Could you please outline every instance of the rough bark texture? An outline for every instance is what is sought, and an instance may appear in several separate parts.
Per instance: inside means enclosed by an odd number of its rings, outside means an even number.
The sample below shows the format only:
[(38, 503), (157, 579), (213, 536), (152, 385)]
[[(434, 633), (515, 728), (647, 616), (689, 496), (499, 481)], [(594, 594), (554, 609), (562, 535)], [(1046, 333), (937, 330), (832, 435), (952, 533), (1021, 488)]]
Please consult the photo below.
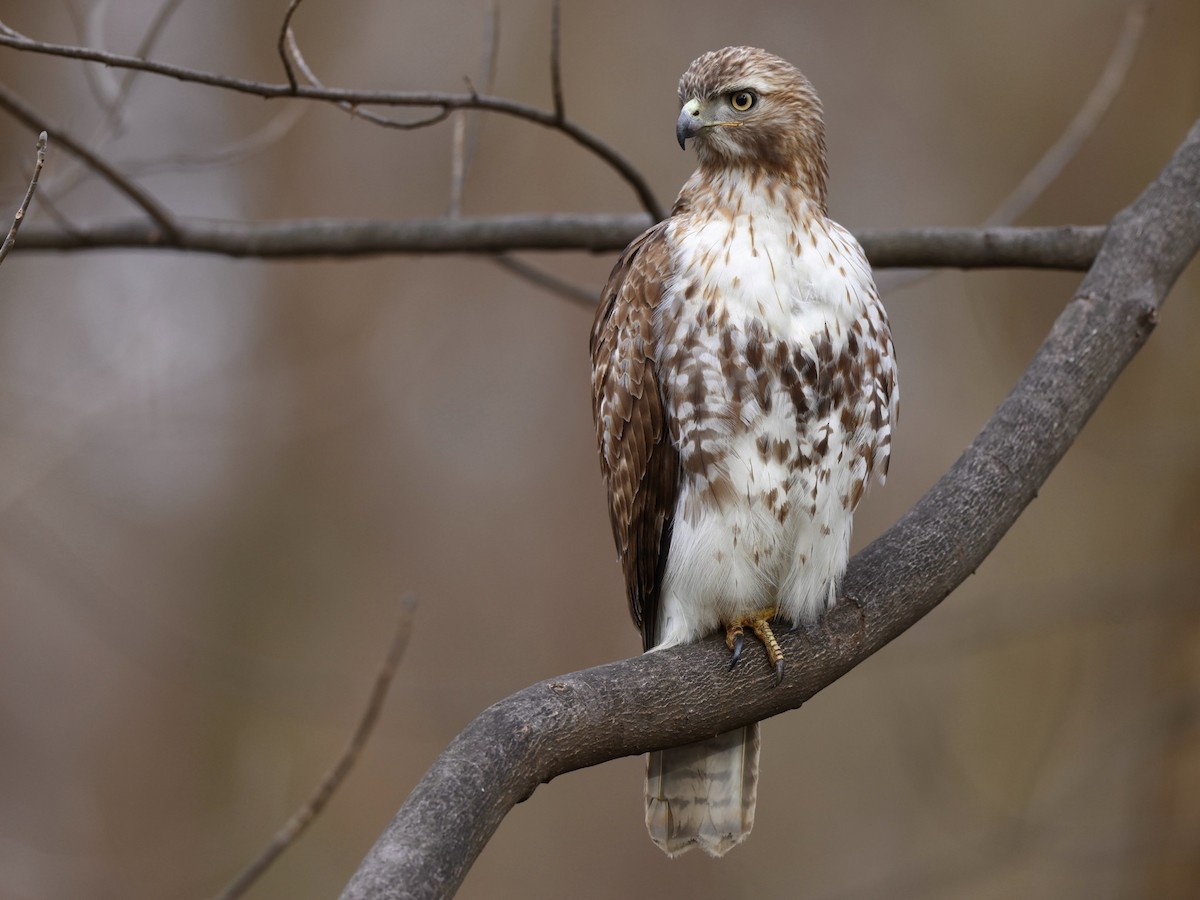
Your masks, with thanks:
[(1090, 271), (1020, 380), (961, 458), (899, 522), (853, 559), (845, 584), (845, 598), (813, 628), (785, 636), (781, 643), (792, 664), (779, 688), (767, 666), (744, 665), (727, 672), (727, 651), (719, 638), (574, 673), (534, 685), (485, 710), (438, 758), (367, 856), (345, 890), (343, 898), (443, 897), (453, 894), (506, 813), (540, 784), (562, 773), (623, 756), (695, 740), (795, 708), (913, 625), (974, 571), (1026, 507), (1124, 367), (1149, 336), (1166, 293), (1200, 245), (1200, 124), (1196, 125), (1165, 170), (1132, 205), (1114, 219)]

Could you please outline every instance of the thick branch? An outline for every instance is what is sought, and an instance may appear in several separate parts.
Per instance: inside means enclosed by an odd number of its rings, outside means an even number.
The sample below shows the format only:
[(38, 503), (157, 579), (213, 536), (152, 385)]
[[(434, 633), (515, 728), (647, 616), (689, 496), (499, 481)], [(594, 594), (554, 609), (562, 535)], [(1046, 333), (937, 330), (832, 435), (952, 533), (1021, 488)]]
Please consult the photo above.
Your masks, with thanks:
[[(652, 222), (645, 214), (518, 214), (490, 217), (393, 220), (337, 219), (292, 220), (257, 224), (180, 219), (174, 221), (175, 236), (166, 236), (143, 221), (123, 221), (79, 226), (68, 232), (36, 227), (26, 231), (16, 252), (127, 249), (172, 249), (261, 258), (333, 257), (387, 254), (490, 253), (524, 250), (579, 250), (611, 253), (622, 249)], [(875, 268), (924, 267), (975, 268), (1012, 267), (1087, 270), (1104, 238), (1104, 226), (1063, 226), (1027, 228), (976, 228), (862, 229), (856, 233)]]
[(344, 892), (343, 898), (441, 897), (451, 895), (510, 808), (556, 775), (612, 759), (694, 740), (793, 709), (898, 636), (937, 605), (982, 562), (1033, 497), (1127, 363), (1147, 339), (1167, 291), (1200, 245), (1200, 122), (1159, 177), (1112, 224), (1091, 270), (1018, 383), (959, 460), (898, 523), (853, 559), (845, 584), (845, 598), (814, 627), (785, 637), (781, 643), (793, 663), (779, 688), (765, 663), (727, 671), (724, 645), (718, 638), (571, 674), (532, 686), (485, 710), (438, 758), (370, 852)]

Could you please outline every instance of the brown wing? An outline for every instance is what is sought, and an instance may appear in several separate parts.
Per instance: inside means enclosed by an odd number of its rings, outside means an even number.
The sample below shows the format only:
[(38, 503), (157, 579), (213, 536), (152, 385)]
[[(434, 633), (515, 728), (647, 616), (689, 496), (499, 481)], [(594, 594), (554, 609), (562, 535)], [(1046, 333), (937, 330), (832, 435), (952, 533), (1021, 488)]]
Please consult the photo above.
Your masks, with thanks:
[(591, 335), (593, 402), (602, 469), (608, 491), (610, 516), (633, 619), (642, 632), (644, 649), (649, 649), (657, 640), (660, 588), (668, 549), (679, 478), (678, 454), (668, 435), (655, 365), (652, 318), (670, 274), (671, 258), (663, 222), (632, 242), (616, 264), (606, 284)]

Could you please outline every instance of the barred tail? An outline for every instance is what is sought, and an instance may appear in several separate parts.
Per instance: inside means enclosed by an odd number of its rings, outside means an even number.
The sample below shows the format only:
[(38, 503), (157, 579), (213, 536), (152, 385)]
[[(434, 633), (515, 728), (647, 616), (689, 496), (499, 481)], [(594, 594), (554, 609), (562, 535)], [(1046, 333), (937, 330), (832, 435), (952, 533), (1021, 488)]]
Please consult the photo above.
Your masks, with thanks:
[(700, 742), (649, 754), (646, 781), (646, 824), (654, 843), (671, 857), (698, 846), (712, 856), (721, 856), (749, 835), (754, 823), (760, 748), (759, 724), (755, 723)]

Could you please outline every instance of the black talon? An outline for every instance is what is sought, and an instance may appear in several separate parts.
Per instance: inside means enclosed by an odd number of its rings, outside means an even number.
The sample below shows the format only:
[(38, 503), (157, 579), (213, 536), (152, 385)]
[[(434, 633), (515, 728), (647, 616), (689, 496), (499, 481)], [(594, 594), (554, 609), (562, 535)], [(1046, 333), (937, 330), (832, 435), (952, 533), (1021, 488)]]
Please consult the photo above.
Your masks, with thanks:
[(777, 685), (782, 682), (784, 673), (784, 660), (782, 659), (776, 661), (775, 670)]
[(744, 645), (744, 633), (739, 630), (734, 639), (734, 644), (731, 653), (731, 657), (729, 666), (729, 670), (733, 669), (738, 661), (743, 651)]

